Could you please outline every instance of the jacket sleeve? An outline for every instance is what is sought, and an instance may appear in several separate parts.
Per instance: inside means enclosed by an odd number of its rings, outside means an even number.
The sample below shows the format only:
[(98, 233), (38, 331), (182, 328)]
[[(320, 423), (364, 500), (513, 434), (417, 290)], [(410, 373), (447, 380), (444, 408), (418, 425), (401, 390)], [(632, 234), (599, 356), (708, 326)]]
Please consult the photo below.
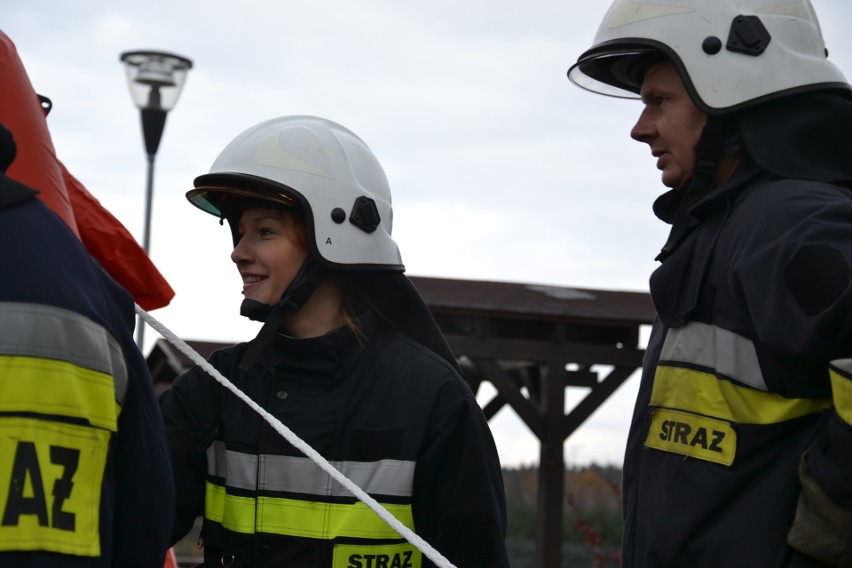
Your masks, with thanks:
[(206, 450), (212, 442), (219, 426), (221, 392), (218, 383), (199, 367), (195, 367), (175, 380), (171, 388), (160, 395), (160, 406), (164, 419), (166, 435), (172, 467), (176, 497), (175, 516), (172, 543), (177, 542), (189, 533), (197, 517), (204, 515), (205, 479), (207, 468)]
[(799, 472), (802, 488), (798, 501), (795, 521), (788, 535), (788, 543), (795, 548), (832, 566), (852, 566), (852, 471), (852, 365), (852, 358), (831, 362), (831, 378), (835, 410), (800, 463)]
[[(801, 490), (794, 524), (788, 535), (789, 545), (811, 556), (837, 566), (852, 565), (852, 401), (849, 368), (845, 372), (836, 366), (829, 374), (828, 361), (849, 353), (852, 342), (852, 196), (840, 189), (821, 184), (788, 180), (773, 188), (785, 196), (768, 199), (761, 218), (755, 218), (743, 243), (743, 251), (734, 263), (734, 277), (742, 295), (742, 304), (761, 342), (757, 351), (770, 389), (790, 397), (827, 397), (831, 392), (835, 408), (829, 410), (800, 465)], [(778, 377), (784, 377), (787, 382), (776, 382)]]
[[(125, 403), (120, 414), (114, 451), (116, 475), (113, 562), (114, 566), (141, 567), (161, 565), (170, 544), (174, 503), (174, 493), (162, 419), (147, 366), (134, 344), (129, 331), (125, 338), (129, 384)], [(132, 318), (132, 308), (128, 307), (126, 313)]]
[[(469, 389), (459, 379), (454, 383), (448, 383), (443, 390), (437, 408), (444, 409), (433, 416), (433, 434), (425, 451), (418, 460), (414, 483), (413, 513), (418, 532), (440, 552), (459, 568), (483, 567), (498, 568), (509, 566), (505, 544), (506, 528), (506, 505), (501, 468), (493, 438), (485, 417)], [(423, 566), (432, 566), (425, 557)]]

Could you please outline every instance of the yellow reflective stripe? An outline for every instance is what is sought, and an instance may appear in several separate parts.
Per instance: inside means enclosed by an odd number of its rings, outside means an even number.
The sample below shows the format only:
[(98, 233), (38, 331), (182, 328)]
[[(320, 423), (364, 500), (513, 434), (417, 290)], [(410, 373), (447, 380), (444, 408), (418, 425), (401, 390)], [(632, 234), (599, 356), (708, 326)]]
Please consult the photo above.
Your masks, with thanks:
[(770, 393), (738, 385), (729, 381), (720, 380), (712, 374), (677, 367), (659, 366), (656, 371), (651, 398), (651, 406), (682, 410), (744, 424), (774, 424), (821, 411), (832, 406), (832, 400), (824, 398), (804, 399), (787, 398), (775, 393)]
[[(364, 504), (360, 501), (350, 504), (312, 502), (266, 497), (258, 497), (258, 526), (260, 531), (309, 537), (330, 539), (340, 537), (349, 537), (379, 539), (398, 538), (398, 533)], [(410, 505), (400, 505), (384, 504), (385, 508), (407, 527), (414, 530), (413, 517)]]
[(117, 415), (119, 410), (114, 397), (114, 385), (111, 375), (81, 367), (65, 361), (18, 356), (0, 356), (0, 412), (28, 412), (84, 419), (94, 426), (114, 432), (117, 428)]
[(221, 524), (226, 528), (235, 532), (251, 534), (255, 532), (255, 517), (256, 503), (255, 498), (231, 495), (227, 495), (224, 487), (207, 482), (206, 486), (205, 509), (205, 517)]
[(333, 555), (332, 568), (416, 568), (421, 568), (422, 560), (420, 551), (408, 542), (398, 544), (378, 545), (344, 544), (335, 544)]
[(652, 416), (652, 421), (645, 444), (648, 447), (725, 465), (731, 465), (735, 458), (737, 442), (736, 432), (729, 422), (705, 417), (689, 413), (665, 409), (655, 409)]
[[(397, 539), (400, 535), (375, 513), (360, 501), (350, 504), (332, 503), (263, 496), (255, 498), (228, 494), (224, 487), (208, 482), (206, 488), (205, 517), (221, 524), (227, 529), (236, 532), (249, 534), (259, 532), (322, 539), (333, 539), (341, 537), (379, 539)], [(384, 507), (395, 517), (407, 527), (414, 531), (413, 515), (410, 505), (389, 504), (383, 503)]]
[(66, 309), (41, 304), (6, 302), (0, 302), (0, 355), (29, 357), (64, 361), (77, 366), (111, 375), (114, 379), (115, 399), (119, 404), (123, 404), (128, 382), (126, 365), (121, 347), (107, 329), (82, 315)]
[(838, 414), (842, 420), (848, 424), (852, 425), (852, 379), (849, 374), (849, 370), (843, 368), (844, 363), (848, 366), (852, 364), (852, 360), (834, 361), (830, 367), (830, 376), (832, 388), (834, 405)]
[(100, 556), (99, 515), (102, 485), (110, 437), (110, 432), (86, 426), (21, 417), (0, 417), (0, 455), (4, 456), (0, 464), (0, 551), (45, 551), (71, 555), (93, 557)]

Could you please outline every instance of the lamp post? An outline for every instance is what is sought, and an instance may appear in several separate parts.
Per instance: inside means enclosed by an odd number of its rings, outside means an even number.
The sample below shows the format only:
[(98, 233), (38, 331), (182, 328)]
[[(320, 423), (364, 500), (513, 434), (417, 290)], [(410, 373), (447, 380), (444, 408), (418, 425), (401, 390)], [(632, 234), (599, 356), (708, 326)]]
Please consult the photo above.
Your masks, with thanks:
[[(128, 51), (121, 54), (120, 61), (124, 64), (129, 90), (134, 103), (140, 109), (142, 127), (147, 159), (147, 174), (143, 239), (142, 246), (147, 254), (150, 249), (150, 233), (154, 161), (164, 129), (167, 114), (175, 105), (185, 82), (188, 71), (192, 68), (192, 60), (181, 56), (161, 51)], [(142, 350), (144, 335), (144, 321), (137, 317), (137, 344)]]

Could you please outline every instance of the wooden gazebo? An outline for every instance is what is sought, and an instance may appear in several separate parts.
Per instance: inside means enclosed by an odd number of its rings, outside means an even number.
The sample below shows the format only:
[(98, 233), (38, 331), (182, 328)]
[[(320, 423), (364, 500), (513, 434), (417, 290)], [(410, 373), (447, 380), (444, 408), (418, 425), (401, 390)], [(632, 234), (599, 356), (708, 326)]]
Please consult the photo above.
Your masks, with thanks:
[[(643, 352), (639, 345), (640, 326), (651, 324), (654, 309), (647, 293), (559, 287), (516, 283), (420, 277), (410, 277), (436, 319), (464, 371), (464, 377), (475, 393), (486, 380), (496, 388), (496, 394), (482, 408), (489, 420), (507, 404), (540, 440), (537, 549), (537, 566), (560, 567), (564, 498), (564, 441), (621, 385), (641, 366)], [(168, 387), (172, 380), (192, 366), (184, 355), (161, 339), (156, 343), (147, 360), (158, 391)], [(587, 388), (587, 395), (569, 411), (565, 411), (566, 387)], [(224, 343), (188, 341), (205, 358)]]

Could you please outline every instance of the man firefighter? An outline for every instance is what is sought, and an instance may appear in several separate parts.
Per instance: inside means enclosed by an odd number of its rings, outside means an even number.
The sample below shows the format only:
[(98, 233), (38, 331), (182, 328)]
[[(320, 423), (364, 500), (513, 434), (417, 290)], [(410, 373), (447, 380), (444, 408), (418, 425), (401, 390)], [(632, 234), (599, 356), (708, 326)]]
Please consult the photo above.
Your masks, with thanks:
[(816, 15), (809, 1), (741, 0), (710, 2), (698, 0), (615, 0), (589, 48), (568, 71), (571, 81), (593, 92), (640, 99), (644, 106), (630, 136), (648, 145), (669, 191), (654, 202), (654, 213), (672, 226), (649, 285), (657, 314), (649, 342), (624, 460), (624, 567), (791, 567), (852, 565), (852, 368), (844, 359), (852, 350), (852, 89), (840, 71), (829, 61)]

